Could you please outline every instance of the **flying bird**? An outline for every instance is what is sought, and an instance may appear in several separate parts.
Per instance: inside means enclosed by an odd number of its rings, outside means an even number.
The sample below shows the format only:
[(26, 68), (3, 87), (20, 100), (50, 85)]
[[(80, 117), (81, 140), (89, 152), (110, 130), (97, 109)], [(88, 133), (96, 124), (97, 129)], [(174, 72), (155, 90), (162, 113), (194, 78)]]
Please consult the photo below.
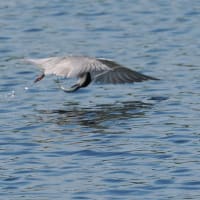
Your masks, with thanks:
[(63, 87), (60, 88), (66, 92), (73, 92), (81, 88), (86, 87), (92, 82), (111, 84), (118, 84), (129, 83), (140, 82), (148, 80), (159, 80), (159, 79), (149, 76), (140, 73), (125, 67), (119, 64), (114, 61), (102, 58), (96, 58), (85, 56), (66, 56), (62, 57), (55, 57), (36, 59), (24, 59), (30, 63), (36, 65), (44, 71), (40, 76), (36, 78), (34, 82), (38, 82), (46, 76), (51, 74), (68, 78), (78, 78), (77, 83), (67, 89)]

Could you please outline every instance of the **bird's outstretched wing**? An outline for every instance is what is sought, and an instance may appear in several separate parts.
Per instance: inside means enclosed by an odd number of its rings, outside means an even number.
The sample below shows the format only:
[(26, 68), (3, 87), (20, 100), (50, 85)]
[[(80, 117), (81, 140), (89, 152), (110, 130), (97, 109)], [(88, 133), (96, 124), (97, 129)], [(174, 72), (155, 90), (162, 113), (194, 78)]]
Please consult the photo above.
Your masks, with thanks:
[[(147, 80), (158, 80), (156, 78), (139, 73), (123, 66), (113, 61), (101, 58), (94, 58), (83, 56), (67, 56), (63, 57), (54, 57), (39, 59), (27, 59), (25, 60), (40, 67), (44, 71), (44, 75), (52, 74), (69, 78), (79, 78), (80, 82), (84, 76), (89, 72), (91, 76), (91, 80), (100, 83), (110, 83), (114, 84), (127, 83), (139, 82)], [(39, 79), (40, 81), (40, 76)]]
[(41, 68), (44, 72), (45, 75), (53, 74), (59, 76), (61, 76), (69, 78), (76, 78), (81, 76), (86, 73), (95, 72), (93, 73), (108, 71), (112, 70), (112, 69), (108, 67), (108, 66), (94, 58), (87, 57), (83, 56), (68, 56), (64, 57), (54, 57), (38, 59), (26, 59), (25, 61), (36, 65)]
[(110, 71), (98, 72), (92, 73), (94, 78), (93, 78), (95, 82), (100, 83), (108, 83), (117, 84), (126, 83), (141, 82), (147, 80), (157, 80), (159, 79), (149, 76), (148, 76), (132, 70), (121, 65), (113, 61), (100, 58), (101, 59), (97, 59), (98, 61), (107, 66), (111, 69)]

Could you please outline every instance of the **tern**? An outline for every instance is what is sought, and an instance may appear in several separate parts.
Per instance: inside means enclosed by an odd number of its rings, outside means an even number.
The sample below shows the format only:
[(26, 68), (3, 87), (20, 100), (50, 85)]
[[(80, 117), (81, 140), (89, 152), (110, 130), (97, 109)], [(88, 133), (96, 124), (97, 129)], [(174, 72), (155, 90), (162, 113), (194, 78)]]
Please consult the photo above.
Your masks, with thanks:
[(97, 58), (85, 56), (66, 56), (62, 57), (54, 57), (35, 59), (24, 59), (29, 63), (36, 65), (44, 71), (40, 76), (36, 78), (34, 82), (37, 82), (43, 79), (47, 75), (54, 74), (52, 75), (61, 76), (67, 78), (77, 78), (78, 82), (69, 88), (60, 87), (66, 92), (73, 92), (81, 88), (87, 87), (91, 82), (103, 83), (110, 84), (108, 83), (115, 84), (120, 84), (129, 83), (140, 82), (148, 80), (159, 80), (159, 79), (149, 76), (143, 74), (135, 71), (131, 69), (127, 68), (120, 64), (114, 61), (102, 58)]

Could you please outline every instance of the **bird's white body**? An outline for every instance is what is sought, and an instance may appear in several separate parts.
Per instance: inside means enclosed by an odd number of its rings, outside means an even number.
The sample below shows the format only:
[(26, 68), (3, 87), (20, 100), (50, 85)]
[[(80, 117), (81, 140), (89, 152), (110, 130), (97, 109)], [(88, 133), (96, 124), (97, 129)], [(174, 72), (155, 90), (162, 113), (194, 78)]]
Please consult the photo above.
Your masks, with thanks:
[(69, 78), (73, 78), (78, 77), (83, 74), (87, 72), (96, 72), (107, 71), (111, 70), (110, 68), (94, 58), (87, 57), (81, 56), (68, 56), (64, 57), (54, 57), (38, 59), (25, 59), (30, 62), (37, 65), (44, 70), (45, 74), (46, 75), (53, 74), (59, 76), (63, 76)]
[(110, 83), (114, 84), (121, 83), (128, 83), (139, 82), (147, 80), (156, 80), (158, 79), (148, 76), (142, 74), (125, 67), (113, 61), (101, 58), (95, 58), (84, 56), (66, 56), (64, 57), (54, 57), (38, 59), (25, 59), (30, 63), (34, 64), (40, 67), (43, 71), (43, 75), (36, 79), (36, 82), (42, 79), (46, 75), (53, 74), (58, 76), (62, 76), (68, 78), (79, 78), (78, 83), (73, 86), (71, 91), (75, 91), (81, 87), (85, 87), (92, 81), (103, 83)]

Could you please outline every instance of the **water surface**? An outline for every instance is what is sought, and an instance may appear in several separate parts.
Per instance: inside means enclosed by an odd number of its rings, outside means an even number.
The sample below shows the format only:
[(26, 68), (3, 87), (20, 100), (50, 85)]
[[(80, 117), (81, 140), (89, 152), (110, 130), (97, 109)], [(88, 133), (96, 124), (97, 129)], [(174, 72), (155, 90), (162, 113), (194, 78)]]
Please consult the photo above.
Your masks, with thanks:
[[(0, 71), (0, 193), (1, 199), (17, 200), (34, 199), (179, 199), (200, 199), (200, 149), (199, 145), (200, 131), (199, 121), (200, 115), (199, 58), (200, 46), (199, 39), (200, 31), (199, 27), (200, 5), (198, 1), (177, 0), (173, 1), (147, 1), (127, 0), (119, 2), (113, 1), (77, 1), (47, 0), (43, 1), (23, 0), (19, 1), (12, 0), (0, 2)], [(111, 85), (92, 85), (75, 93), (66, 94), (58, 89), (55, 77), (49, 76), (34, 86), (32, 82), (39, 73), (38, 69), (20, 61), (25, 57), (39, 58), (48, 56), (61, 56), (69, 54), (110, 58), (130, 68), (161, 79), (160, 81), (151, 81), (140, 83), (115, 86)]]

